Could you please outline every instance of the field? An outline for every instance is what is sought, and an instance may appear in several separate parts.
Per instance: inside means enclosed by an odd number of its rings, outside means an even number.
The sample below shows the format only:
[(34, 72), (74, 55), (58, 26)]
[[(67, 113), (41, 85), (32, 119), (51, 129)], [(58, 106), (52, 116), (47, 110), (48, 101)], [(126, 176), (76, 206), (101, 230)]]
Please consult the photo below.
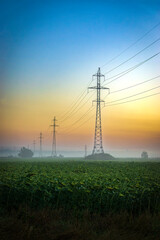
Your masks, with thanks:
[[(72, 229), (75, 222), (75, 218), (80, 229), (85, 229), (81, 225), (84, 219), (91, 218), (94, 224), (97, 218), (102, 227), (102, 222), (111, 220), (120, 221), (126, 224), (129, 221), (133, 223), (135, 221), (134, 225), (143, 219), (143, 224), (149, 226), (150, 232), (149, 238), (142, 236), (145, 239), (158, 239), (158, 224), (160, 205), (160, 162), (144, 161), (145, 162), (131, 161), (91, 161), (72, 159), (65, 160), (59, 159), (52, 161), (48, 159), (34, 160), (24, 160), (8, 159), (0, 161), (0, 202), (2, 215), (7, 213), (9, 217), (19, 218), (16, 214), (18, 211), (23, 216), (21, 222), (25, 214), (25, 222), (27, 217), (33, 215), (38, 212), (43, 216), (47, 214), (49, 219), (52, 211), (57, 217), (57, 221), (63, 223), (62, 218), (65, 219), (65, 226), (72, 225)], [(74, 233), (69, 239), (82, 239), (74, 237)], [(150, 219), (150, 224), (146, 222), (146, 218)], [(94, 234), (100, 234), (94, 228)], [(91, 239), (97, 239), (90, 234)], [(93, 229), (88, 228), (93, 234)], [(52, 236), (50, 239), (57, 239)], [(116, 239), (107, 237), (107, 239)], [(100, 235), (98, 239), (102, 239)], [(66, 235), (65, 238), (58, 238), (61, 239), (66, 239)], [(85, 237), (83, 239), (90, 239)]]

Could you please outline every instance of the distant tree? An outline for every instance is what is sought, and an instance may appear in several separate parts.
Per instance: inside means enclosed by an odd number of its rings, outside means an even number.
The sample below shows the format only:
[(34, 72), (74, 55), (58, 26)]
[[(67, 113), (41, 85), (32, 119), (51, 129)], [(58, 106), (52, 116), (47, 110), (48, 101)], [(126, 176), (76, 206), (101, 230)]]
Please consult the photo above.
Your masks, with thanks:
[(142, 151), (141, 158), (146, 159), (148, 159), (148, 153), (144, 151), (143, 153)]
[(19, 157), (30, 158), (33, 156), (33, 152), (31, 150), (24, 147), (22, 147), (19, 154), (18, 155)]

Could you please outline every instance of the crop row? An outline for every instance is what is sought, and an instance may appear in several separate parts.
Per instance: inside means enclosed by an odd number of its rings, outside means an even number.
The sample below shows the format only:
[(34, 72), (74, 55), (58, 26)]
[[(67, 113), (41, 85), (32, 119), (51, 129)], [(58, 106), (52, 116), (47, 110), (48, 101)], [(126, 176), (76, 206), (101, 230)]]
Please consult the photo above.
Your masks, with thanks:
[(25, 162), (1, 163), (0, 178), (0, 183), (1, 205), (8, 207), (17, 207), (22, 204), (26, 204), (32, 207), (37, 207), (50, 206), (54, 208), (60, 208), (78, 210), (87, 209), (92, 212), (118, 212), (126, 210), (132, 212), (141, 212), (147, 210), (154, 212), (159, 211), (160, 189), (160, 178), (159, 173), (160, 167), (160, 163), (147, 163), (125, 162), (110, 162), (68, 161), (52, 162)]

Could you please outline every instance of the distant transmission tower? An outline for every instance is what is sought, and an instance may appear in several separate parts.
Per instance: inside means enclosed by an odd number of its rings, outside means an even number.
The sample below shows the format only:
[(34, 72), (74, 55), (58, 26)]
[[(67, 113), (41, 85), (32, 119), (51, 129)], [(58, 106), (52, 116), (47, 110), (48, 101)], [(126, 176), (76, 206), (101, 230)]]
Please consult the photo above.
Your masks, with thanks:
[(96, 107), (96, 115), (95, 128), (94, 145), (93, 149), (92, 154), (103, 153), (104, 153), (102, 141), (102, 135), (101, 118), (101, 102), (105, 102), (102, 100), (101, 99), (101, 89), (108, 89), (108, 90), (110, 89), (102, 86), (101, 85), (101, 77), (105, 77), (105, 76), (101, 74), (100, 69), (99, 67), (97, 73), (92, 76), (97, 78), (97, 86), (91, 87), (88, 88), (91, 89), (96, 89), (97, 91), (97, 99), (92, 102), (97, 102)]
[(87, 156), (87, 145), (85, 145), (85, 159)]
[(54, 157), (58, 156), (57, 155), (56, 148), (56, 127), (58, 127), (58, 125), (56, 125), (56, 120), (57, 122), (56, 117), (54, 117), (53, 121), (53, 125), (51, 125), (49, 126), (53, 127), (53, 133), (52, 148), (52, 152), (51, 156)]
[(37, 141), (33, 140), (33, 152), (35, 155), (35, 148), (36, 142)]
[(43, 136), (42, 138), (42, 132), (40, 132), (40, 138), (39, 136), (40, 142), (40, 157), (42, 157), (42, 140)]

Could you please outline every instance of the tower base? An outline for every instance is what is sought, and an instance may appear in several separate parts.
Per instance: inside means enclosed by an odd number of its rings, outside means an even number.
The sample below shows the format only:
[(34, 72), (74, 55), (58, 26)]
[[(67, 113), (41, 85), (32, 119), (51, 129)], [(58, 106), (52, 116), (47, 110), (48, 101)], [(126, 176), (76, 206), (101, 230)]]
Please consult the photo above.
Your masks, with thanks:
[(87, 156), (86, 159), (91, 160), (114, 160), (115, 158), (111, 155), (107, 153), (100, 153), (98, 154), (92, 154)]

